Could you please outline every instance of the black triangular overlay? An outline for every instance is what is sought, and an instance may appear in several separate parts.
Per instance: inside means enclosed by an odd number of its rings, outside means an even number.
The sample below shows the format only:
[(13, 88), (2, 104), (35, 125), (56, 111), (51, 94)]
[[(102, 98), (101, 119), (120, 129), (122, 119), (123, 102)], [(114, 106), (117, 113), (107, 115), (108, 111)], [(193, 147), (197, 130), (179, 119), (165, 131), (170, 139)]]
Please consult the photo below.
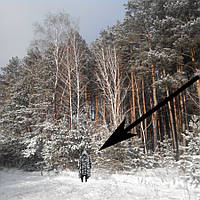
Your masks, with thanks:
[(114, 132), (108, 139), (100, 149), (101, 150), (105, 149), (106, 148), (122, 141), (130, 138), (134, 136), (136, 136), (136, 134), (127, 133), (127, 130), (126, 132), (124, 128), (125, 124), (125, 118), (122, 122)]
[(199, 79), (200, 79), (200, 75), (195, 75), (191, 80), (186, 83), (180, 88), (170, 95), (163, 100), (150, 110), (144, 114), (134, 122), (131, 124), (125, 129), (124, 130), (125, 122), (125, 118), (123, 121), (114, 132), (108, 139), (100, 149), (101, 150), (111, 146), (120, 142), (124, 140), (128, 139), (137, 135), (138, 134), (132, 134), (127, 132), (129, 131), (140, 123), (145, 119), (151, 115), (156, 111), (173, 99), (176, 96)]

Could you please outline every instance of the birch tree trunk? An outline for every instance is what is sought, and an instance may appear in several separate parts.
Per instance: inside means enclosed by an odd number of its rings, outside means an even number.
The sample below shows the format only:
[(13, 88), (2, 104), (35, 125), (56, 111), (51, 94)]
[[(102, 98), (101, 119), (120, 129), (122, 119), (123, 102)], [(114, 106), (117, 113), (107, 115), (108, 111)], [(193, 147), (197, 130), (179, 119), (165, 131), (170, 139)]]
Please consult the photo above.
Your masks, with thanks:
[(85, 104), (82, 103), (81, 100), (84, 99), (84, 95), (85, 87), (87, 86), (83, 85), (83, 84), (82, 80), (84, 79), (83, 74), (82, 76), (81, 71), (84, 67), (84, 66), (81, 61), (81, 60), (83, 56), (83, 50), (81, 50), (81, 44), (79, 44), (80, 40), (80, 38), (76, 31), (72, 31), (70, 35), (70, 37), (72, 48), (72, 65), (74, 65), (73, 82), (73, 86), (72, 90), (76, 96), (76, 116), (77, 130), (79, 133), (79, 127), (81, 111), (81, 107), (82, 109), (84, 106), (84, 110), (85, 108)]
[[(128, 89), (123, 85), (125, 80), (125, 77), (122, 78), (122, 76), (120, 73), (120, 69), (117, 57), (117, 51), (115, 45), (111, 46), (111, 45), (106, 47), (102, 44), (100, 48), (99, 48), (94, 52), (97, 65), (97, 68), (96, 75), (100, 91), (101, 89), (103, 93), (103, 94), (106, 104), (103, 104), (106, 106), (106, 110), (109, 112), (110, 116), (110, 121), (111, 121), (113, 125), (113, 129), (116, 129), (119, 124), (124, 117), (124, 113), (122, 108), (122, 104), (127, 94)], [(122, 93), (121, 88), (123, 88), (123, 92)], [(105, 117), (105, 112), (104, 115)]]
[[(144, 151), (146, 155), (147, 152), (146, 141), (145, 130), (144, 132), (143, 122), (140, 123), (141, 130), (140, 135), (142, 142), (144, 146)], [(137, 100), (139, 115), (140, 118), (142, 115), (142, 113), (140, 103), (139, 89), (138, 86), (136, 79), (135, 82), (136, 88)]]

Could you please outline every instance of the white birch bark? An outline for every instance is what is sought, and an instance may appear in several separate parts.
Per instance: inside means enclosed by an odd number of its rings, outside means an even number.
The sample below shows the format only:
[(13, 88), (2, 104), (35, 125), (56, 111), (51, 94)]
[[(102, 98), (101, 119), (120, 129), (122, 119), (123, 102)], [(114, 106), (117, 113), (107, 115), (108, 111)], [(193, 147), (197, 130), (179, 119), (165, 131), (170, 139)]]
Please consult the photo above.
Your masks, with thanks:
[(114, 130), (118, 125), (124, 117), (124, 113), (121, 106), (127, 94), (128, 88), (128, 87), (124, 88), (124, 82), (126, 77), (118, 77), (119, 64), (117, 58), (117, 52), (115, 46), (110, 47), (112, 46), (104, 47), (102, 45), (101, 49), (96, 50), (95, 52), (95, 56), (97, 64), (97, 68), (96, 75), (98, 83), (100, 89), (104, 91), (104, 99), (105, 97), (107, 103), (106, 105), (108, 110), (109, 110), (111, 117), (110, 121), (111, 120)]

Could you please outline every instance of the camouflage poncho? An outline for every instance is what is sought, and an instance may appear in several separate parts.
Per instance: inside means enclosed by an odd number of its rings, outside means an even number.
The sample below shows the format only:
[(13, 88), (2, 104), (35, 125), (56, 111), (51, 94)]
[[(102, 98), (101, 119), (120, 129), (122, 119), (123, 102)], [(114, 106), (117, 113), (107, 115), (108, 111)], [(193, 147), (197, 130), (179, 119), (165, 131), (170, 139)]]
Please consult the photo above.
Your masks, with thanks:
[(79, 163), (79, 177), (81, 178), (83, 176), (87, 176), (89, 178), (91, 175), (91, 162), (90, 158), (87, 154), (85, 150), (82, 154), (82, 156), (80, 156)]

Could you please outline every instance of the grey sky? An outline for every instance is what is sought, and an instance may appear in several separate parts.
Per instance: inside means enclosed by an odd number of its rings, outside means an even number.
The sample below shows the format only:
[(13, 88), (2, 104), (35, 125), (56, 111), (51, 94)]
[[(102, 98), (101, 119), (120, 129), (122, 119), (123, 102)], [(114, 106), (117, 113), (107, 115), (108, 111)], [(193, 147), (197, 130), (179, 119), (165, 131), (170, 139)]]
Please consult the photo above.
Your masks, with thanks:
[(21, 58), (25, 55), (31, 41), (34, 37), (33, 24), (36, 22), (43, 22), (44, 16), (49, 12), (54, 12), (64, 11), (68, 13), (73, 17), (79, 19), (80, 32), (85, 40), (89, 43), (97, 38), (99, 31), (108, 26), (115, 24), (117, 20), (123, 20), (124, 14), (125, 12), (123, 4), (127, 2), (127, 0), (0, 0), (0, 67), (5, 66), (8, 62), (9, 59), (13, 56), (17, 56)]

